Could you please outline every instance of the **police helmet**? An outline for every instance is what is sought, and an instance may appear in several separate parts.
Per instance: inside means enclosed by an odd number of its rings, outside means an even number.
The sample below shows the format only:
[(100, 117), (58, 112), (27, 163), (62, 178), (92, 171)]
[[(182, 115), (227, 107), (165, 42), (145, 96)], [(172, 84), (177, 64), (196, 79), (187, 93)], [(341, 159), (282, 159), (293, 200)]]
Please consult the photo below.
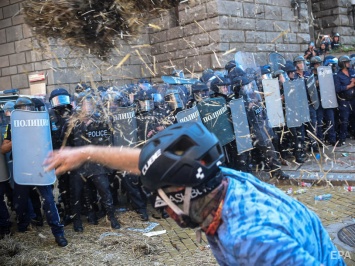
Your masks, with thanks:
[[(14, 110), (15, 102), (11, 101), (9, 101), (5, 103), (3, 107), (3, 110), (6, 116), (9, 116), (12, 111)], [(7, 113), (8, 111), (8, 115)]]
[(339, 69), (344, 69), (346, 67), (346, 63), (351, 61), (350, 57), (346, 55), (342, 55), (344, 56), (340, 56), (338, 59), (338, 66), (341, 68)]
[(263, 65), (265, 66), (260, 66), (261, 75), (266, 75), (271, 73), (271, 67), (268, 65)]
[(287, 61), (289, 62), (286, 62), (285, 66), (282, 68), (287, 74), (291, 72), (295, 72), (296, 70), (295, 66), (294, 65), (291, 61)]
[(303, 61), (304, 63), (305, 60), (303, 56), (299, 55), (299, 56), (294, 57), (293, 62), (295, 64), (298, 62)]
[(338, 33), (336, 33), (332, 36), (335, 37), (340, 37), (340, 34)]
[(317, 56), (313, 56), (315, 57), (312, 57), (310, 61), (311, 67), (314, 67), (315, 64), (322, 64), (323, 61), (322, 61), (321, 57)]
[(213, 70), (211, 69), (207, 69), (202, 72), (202, 76), (200, 77), (200, 81), (205, 82), (203, 83), (207, 83), (210, 79), (211, 78), (215, 75)]
[(14, 107), (16, 109), (20, 109), (24, 110), (35, 111), (35, 106), (32, 100), (28, 97), (19, 97), (16, 101)]
[(54, 108), (62, 106), (70, 105), (70, 95), (66, 89), (64, 88), (60, 88), (53, 90), (50, 94), (49, 101), (52, 107)]
[(235, 65), (237, 65), (235, 60), (233, 60), (229, 61), (225, 66), (225, 70), (226, 69), (228, 73), (234, 68), (237, 66)]
[(234, 78), (246, 75), (246, 72), (241, 68), (237, 66), (238, 67), (236, 67), (231, 71), (228, 73), (229, 80), (230, 78), (231, 82)]
[(75, 88), (75, 92), (78, 93), (82, 92), (88, 89), (90, 87), (86, 84), (84, 83), (81, 83), (77, 84)]
[(220, 171), (219, 165), (224, 161), (224, 155), (223, 150), (219, 141), (215, 135), (208, 131), (206, 127), (201, 124), (192, 122), (172, 125), (161, 131), (149, 140), (143, 147), (140, 154), (139, 163), (139, 168), (141, 172), (141, 179), (143, 186), (151, 190), (155, 190), (169, 186), (188, 187), (195, 187), (207, 182), (215, 177)]
[(220, 92), (219, 87), (222, 86), (226, 86), (230, 85), (230, 81), (229, 78), (225, 77), (222, 77), (218, 76), (211, 81), (210, 89), (216, 93), (218, 93)]

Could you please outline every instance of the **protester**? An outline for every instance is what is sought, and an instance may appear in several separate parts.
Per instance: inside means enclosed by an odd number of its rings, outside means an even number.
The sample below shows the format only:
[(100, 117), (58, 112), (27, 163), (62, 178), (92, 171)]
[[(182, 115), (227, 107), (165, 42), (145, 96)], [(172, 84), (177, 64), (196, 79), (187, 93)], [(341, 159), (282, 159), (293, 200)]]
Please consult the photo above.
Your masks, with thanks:
[(143, 185), (152, 191), (156, 191), (164, 202), (170, 215), (180, 226), (194, 228), (199, 226), (205, 232), (212, 251), (220, 265), (345, 265), (343, 258), (330, 255), (339, 253), (317, 216), (303, 205), (276, 188), (260, 181), (252, 175), (220, 167), (224, 159), (222, 148), (217, 138), (204, 127), (198, 123), (187, 122), (173, 125), (155, 135), (142, 149), (120, 147), (114, 148), (89, 146), (73, 149), (65, 149), (53, 152), (45, 162), (46, 170), (56, 169), (57, 175), (66, 172), (86, 162), (94, 162), (140, 174)]

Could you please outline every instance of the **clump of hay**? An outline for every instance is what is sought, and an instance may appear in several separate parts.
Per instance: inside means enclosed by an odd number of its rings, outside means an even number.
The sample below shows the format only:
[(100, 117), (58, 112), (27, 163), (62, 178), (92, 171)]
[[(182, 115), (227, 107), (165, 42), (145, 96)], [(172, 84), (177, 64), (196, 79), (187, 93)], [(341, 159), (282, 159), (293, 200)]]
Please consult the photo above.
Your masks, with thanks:
[(104, 56), (113, 48), (116, 37), (124, 39), (130, 38), (138, 35), (141, 27), (144, 26), (146, 21), (150, 15), (156, 15), (160, 12), (178, 5), (180, 1), (175, 0), (85, 0), (28, 0), (23, 2), (26, 23), (33, 28), (37, 38), (40, 41), (46, 41), (48, 37), (63, 39), (69, 45), (73, 47), (79, 47), (88, 49), (93, 54)]

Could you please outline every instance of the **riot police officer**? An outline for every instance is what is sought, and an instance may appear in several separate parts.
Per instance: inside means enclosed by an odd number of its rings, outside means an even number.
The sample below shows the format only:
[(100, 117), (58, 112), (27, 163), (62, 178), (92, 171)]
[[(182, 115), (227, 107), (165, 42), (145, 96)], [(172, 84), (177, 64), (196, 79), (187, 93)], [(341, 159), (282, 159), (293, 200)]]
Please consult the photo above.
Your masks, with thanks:
[[(75, 171), (70, 179), (71, 193), (71, 206), (74, 232), (83, 232), (83, 227), (80, 215), (81, 215), (82, 191), (84, 191), (84, 198), (88, 212), (88, 221), (93, 224), (97, 224), (97, 218), (93, 206), (93, 198), (92, 185), (96, 188), (101, 198), (101, 202), (106, 212), (108, 218), (111, 223), (111, 228), (115, 229), (119, 229), (120, 225), (115, 216), (115, 208), (114, 210), (112, 195), (109, 188), (109, 182), (108, 175), (111, 171), (102, 165), (87, 163), (79, 169)], [(107, 146), (111, 145), (111, 135), (109, 127), (106, 121), (101, 121), (100, 115), (97, 111), (94, 96), (91, 92), (81, 92), (79, 95), (80, 111), (74, 114), (72, 119), (67, 125), (65, 131), (68, 136), (68, 145), (76, 147), (92, 144), (92, 145)], [(87, 182), (83, 182), (84, 178)]]
[(345, 145), (345, 141), (348, 133), (348, 129), (349, 117), (351, 110), (351, 102), (355, 97), (355, 71), (350, 68), (350, 62), (351, 60), (349, 56), (343, 55), (338, 58), (338, 65), (340, 69), (335, 77), (335, 88), (337, 93), (340, 124), (339, 141), (338, 146)]
[[(56, 242), (59, 246), (63, 247), (67, 245), (68, 243), (64, 236), (64, 231), (63, 226), (60, 222), (60, 218), (56, 206), (52, 189), (50, 185), (44, 186), (35, 186), (41, 195), (44, 200), (43, 205), (47, 222), (50, 226)], [(34, 186), (24, 185), (20, 185), (15, 182), (14, 185), (14, 204), (17, 217), (18, 232), (26, 232), (30, 223), (30, 214), (28, 208), (28, 202), (30, 191), (34, 190)], [(14, 108), (18, 109), (34, 111), (35, 110), (35, 106), (29, 97), (19, 97), (16, 101)], [(5, 139), (1, 149), (2, 149), (2, 152), (9, 152), (12, 148), (11, 135), (11, 131), (10, 126), (6, 132)]]
[[(72, 114), (72, 107), (70, 99), (70, 95), (65, 88), (57, 88), (50, 93), (49, 100), (52, 108), (49, 110), (51, 125), (51, 132), (53, 148), (56, 149), (60, 149), (63, 141), (62, 136), (62, 131), (66, 122), (69, 120)], [(60, 199), (64, 206), (64, 213), (62, 221), (65, 227), (67, 225), (71, 222), (70, 214), (71, 216), (70, 201), (70, 176), (68, 172), (58, 177), (58, 186)]]

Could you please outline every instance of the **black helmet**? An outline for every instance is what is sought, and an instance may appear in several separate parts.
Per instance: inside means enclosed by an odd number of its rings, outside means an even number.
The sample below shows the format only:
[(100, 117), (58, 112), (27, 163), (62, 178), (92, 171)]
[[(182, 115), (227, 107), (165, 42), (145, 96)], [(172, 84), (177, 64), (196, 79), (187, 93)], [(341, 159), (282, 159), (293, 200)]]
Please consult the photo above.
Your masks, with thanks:
[(335, 37), (340, 37), (340, 34), (338, 33), (336, 33), (332, 36)]
[(26, 110), (35, 111), (35, 106), (32, 100), (28, 97), (19, 97), (16, 101), (14, 107), (15, 109), (19, 109)]
[(349, 56), (345, 55), (341, 56), (338, 59), (338, 65), (340, 68), (341, 69), (345, 68), (346, 67), (345, 64), (346, 62), (350, 62), (351, 60)]
[(144, 145), (141, 151), (139, 161), (139, 168), (141, 172), (141, 179), (143, 186), (151, 190), (155, 190), (169, 186), (174, 186), (195, 187), (207, 182), (216, 176), (220, 170), (219, 166), (224, 160), (224, 156), (222, 148), (216, 136), (207, 130), (207, 128), (201, 124), (192, 122), (185, 122), (187, 123), (175, 124), (170, 126), (153, 137)]
[(200, 81), (205, 82), (203, 83), (207, 83), (211, 77), (212, 78), (214, 75), (214, 71), (211, 69), (207, 69), (202, 72), (202, 76), (200, 77)]
[(238, 77), (246, 75), (245, 71), (241, 68), (240, 67), (236, 67), (233, 69), (228, 74), (228, 76), (231, 81), (235, 78)]
[(305, 61), (304, 57), (300, 55), (301, 56), (298, 56), (294, 57), (293, 62), (295, 64), (300, 61)]
[(226, 69), (228, 73), (234, 68), (236, 67), (236, 61), (234, 60), (229, 61), (225, 66), (225, 70)]
[(312, 57), (310, 61), (311, 67), (314, 67), (315, 64), (322, 64), (323, 61), (322, 61), (321, 57), (317, 56), (313, 56), (315, 57)]
[(229, 78), (225, 77), (222, 77), (218, 76), (211, 81), (210, 89), (216, 93), (220, 93), (219, 86), (226, 86), (230, 85), (230, 81)]
[(90, 87), (86, 84), (84, 83), (81, 83), (77, 84), (75, 88), (75, 92), (78, 93), (82, 92), (88, 89)]
[(6, 116), (6, 112), (10, 112), (10, 113), (14, 110), (15, 102), (13, 101), (8, 101), (4, 104), (3, 108), (2, 108)]
[(294, 65), (291, 61), (286, 61), (286, 63), (284, 67), (281, 69), (284, 70), (287, 74), (291, 72), (295, 72), (296, 70), (295, 66)]
[(70, 95), (66, 89), (64, 88), (59, 88), (52, 91), (49, 98), (49, 102), (50, 102), (52, 107), (54, 108), (62, 106), (70, 105)]

